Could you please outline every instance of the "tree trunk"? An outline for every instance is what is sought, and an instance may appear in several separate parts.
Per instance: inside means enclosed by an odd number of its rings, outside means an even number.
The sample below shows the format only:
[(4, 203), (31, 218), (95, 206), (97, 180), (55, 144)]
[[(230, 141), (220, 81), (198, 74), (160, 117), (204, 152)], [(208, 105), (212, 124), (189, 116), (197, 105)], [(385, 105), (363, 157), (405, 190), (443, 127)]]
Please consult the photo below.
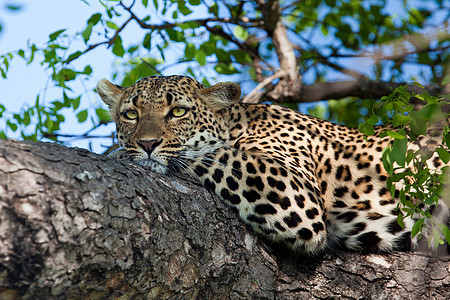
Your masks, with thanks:
[(0, 299), (118, 299), (261, 299), (321, 299), (328, 298), (353, 299), (448, 299), (450, 291), (450, 269), (449, 258), (432, 258), (420, 253), (393, 253), (389, 255), (346, 253), (325, 254), (314, 258), (303, 257), (285, 250), (280, 246), (272, 245), (247, 230), (237, 216), (215, 197), (196, 184), (181, 179), (157, 175), (139, 166), (94, 154), (84, 150), (48, 143), (6, 141), (0, 143)]

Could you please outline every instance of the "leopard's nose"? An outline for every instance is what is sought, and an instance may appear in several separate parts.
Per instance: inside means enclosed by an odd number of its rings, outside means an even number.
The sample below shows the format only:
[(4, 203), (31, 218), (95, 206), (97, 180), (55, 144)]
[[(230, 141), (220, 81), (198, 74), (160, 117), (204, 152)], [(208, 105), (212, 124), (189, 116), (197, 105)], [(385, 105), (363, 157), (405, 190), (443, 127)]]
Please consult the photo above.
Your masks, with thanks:
[(146, 151), (149, 156), (160, 143), (162, 142), (155, 139), (152, 140), (141, 140), (137, 142), (139, 146), (140, 146)]

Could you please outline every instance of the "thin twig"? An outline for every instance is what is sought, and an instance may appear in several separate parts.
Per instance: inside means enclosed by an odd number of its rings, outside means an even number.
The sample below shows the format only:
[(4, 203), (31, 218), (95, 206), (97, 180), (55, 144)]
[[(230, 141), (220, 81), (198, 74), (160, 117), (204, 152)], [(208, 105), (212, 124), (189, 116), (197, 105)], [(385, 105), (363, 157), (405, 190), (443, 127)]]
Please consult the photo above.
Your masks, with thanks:
[(227, 17), (223, 18), (215, 17), (211, 18), (199, 19), (187, 20), (183, 22), (179, 22), (171, 23), (165, 22), (162, 24), (157, 25), (155, 24), (148, 24), (144, 22), (140, 19), (132, 12), (131, 7), (126, 7), (122, 2), (118, 3), (127, 11), (130, 13), (131, 18), (137, 22), (141, 28), (145, 29), (158, 30), (169, 29), (177, 27), (184, 24), (194, 22), (204, 26), (205, 23), (210, 22), (230, 23), (233, 24), (248, 28), (262, 28), (263, 24), (262, 20), (258, 18), (253, 18), (251, 19), (246, 17), (240, 18), (233, 17), (231, 18)]
[[(93, 131), (104, 125), (108, 124), (103, 122), (96, 125), (94, 126), (82, 134), (69, 134), (49, 133), (43, 133), (43, 136), (48, 138), (49, 137), (56, 137), (75, 138), (79, 139), (90, 138), (107, 138), (111, 137), (111, 135), (107, 136), (90, 136), (89, 134)], [(114, 134), (112, 134), (112, 137), (114, 137)]]
[(260, 98), (261, 93), (259, 93), (259, 91), (269, 85), (274, 80), (282, 77), (286, 74), (284, 70), (280, 70), (278, 71), (272, 75), (266, 78), (261, 82), (247, 95), (243, 98), (242, 102), (247, 103), (258, 103)]
[[(116, 30), (112, 38), (106, 41), (100, 42), (96, 44), (91, 45), (83, 51), (83, 54), (85, 54), (90, 51), (96, 48), (101, 45), (107, 44), (109, 48), (112, 45), (112, 43), (113, 45), (119, 34), (133, 18), (130, 17), (128, 20), (123, 23), (121, 27)], [(81, 56), (77, 56), (69, 60), (64, 61), (63, 64), (67, 64), (79, 58)]]

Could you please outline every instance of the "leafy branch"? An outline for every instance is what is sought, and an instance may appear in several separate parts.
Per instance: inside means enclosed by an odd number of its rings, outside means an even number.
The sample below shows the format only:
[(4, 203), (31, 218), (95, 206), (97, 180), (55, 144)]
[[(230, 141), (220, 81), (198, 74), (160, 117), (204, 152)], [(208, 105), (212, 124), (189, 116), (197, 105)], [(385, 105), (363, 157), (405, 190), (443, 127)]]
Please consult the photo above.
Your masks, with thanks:
[[(373, 135), (375, 132), (374, 125), (381, 123), (392, 124), (393, 129), (382, 131), (380, 137), (390, 136), (390, 144), (384, 149), (382, 158), (384, 168), (388, 174), (387, 186), (393, 198), (400, 198), (398, 220), (399, 224), (403, 227), (403, 218), (411, 216), (417, 218), (412, 229), (412, 237), (424, 234), (429, 237), (428, 242), (436, 248), (445, 242), (440, 236), (444, 237), (446, 242), (450, 244), (450, 231), (445, 221), (438, 218), (439, 210), (445, 210), (438, 205), (449, 205), (450, 193), (450, 114), (442, 110), (443, 106), (447, 104), (443, 97), (430, 95), (425, 91), (420, 94), (410, 94), (404, 86), (400, 86), (391, 94), (382, 98), (380, 104), (374, 107), (371, 117), (359, 126), (366, 135)], [(422, 108), (415, 110), (410, 100), (413, 96), (424, 104)], [(443, 85), (447, 84), (450, 79), (450, 75), (444, 80)], [(444, 203), (438, 202), (442, 199)]]

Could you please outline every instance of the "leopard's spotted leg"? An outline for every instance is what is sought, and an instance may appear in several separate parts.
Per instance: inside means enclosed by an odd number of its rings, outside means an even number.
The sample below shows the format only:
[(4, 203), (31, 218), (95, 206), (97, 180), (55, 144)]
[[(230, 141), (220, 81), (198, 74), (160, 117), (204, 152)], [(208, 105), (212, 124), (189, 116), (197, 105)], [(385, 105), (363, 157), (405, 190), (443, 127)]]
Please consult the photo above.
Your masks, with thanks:
[[(215, 192), (228, 204), (237, 209), (241, 218), (258, 232), (274, 241), (287, 243), (291, 248), (312, 254), (324, 249), (327, 243), (326, 225), (324, 221), (323, 201), (318, 190), (314, 189), (312, 185), (300, 176), (294, 174), (279, 162), (269, 158), (259, 157), (251, 153), (247, 153), (230, 148), (223, 148), (194, 161), (191, 169), (207, 188)], [(280, 176), (267, 176), (267, 172), (270, 167), (270, 172), (275, 173)]]

